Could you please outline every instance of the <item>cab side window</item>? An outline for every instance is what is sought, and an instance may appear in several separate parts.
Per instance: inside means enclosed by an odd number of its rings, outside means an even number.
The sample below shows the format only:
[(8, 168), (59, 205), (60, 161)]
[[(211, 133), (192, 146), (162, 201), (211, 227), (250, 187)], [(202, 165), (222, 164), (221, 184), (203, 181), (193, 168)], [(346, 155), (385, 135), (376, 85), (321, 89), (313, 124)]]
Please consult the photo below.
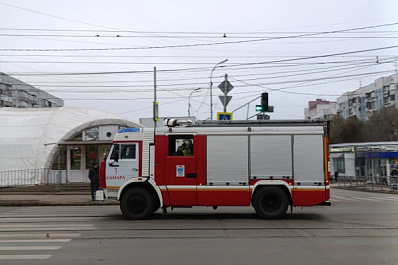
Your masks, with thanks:
[(169, 139), (168, 142), (169, 146), (168, 155), (171, 156), (193, 156), (194, 146), (193, 139), (193, 135), (169, 135)]
[(122, 144), (121, 147), (121, 159), (136, 159), (136, 145), (134, 144)]

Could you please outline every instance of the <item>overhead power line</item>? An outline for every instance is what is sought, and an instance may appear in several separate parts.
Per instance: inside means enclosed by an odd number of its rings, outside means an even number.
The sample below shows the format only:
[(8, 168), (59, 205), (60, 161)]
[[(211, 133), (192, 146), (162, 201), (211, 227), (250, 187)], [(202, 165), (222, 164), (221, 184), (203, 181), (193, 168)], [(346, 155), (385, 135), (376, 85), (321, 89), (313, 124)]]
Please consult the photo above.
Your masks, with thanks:
[[(220, 66), (220, 68), (228, 67), (226, 68), (231, 69), (237, 67), (268, 64), (276, 63), (291, 62), (314, 59), (325, 58), (353, 54), (377, 51), (398, 48), (398, 45), (383, 47), (378, 48), (368, 49), (346, 52), (328, 54), (312, 56), (303, 57), (287, 59), (269, 61), (253, 63), (232, 64)], [(90, 75), (99, 75), (122, 74), (145, 73), (152, 73), (152, 71), (138, 70), (132, 71), (109, 71), (99, 72), (63, 73), (15, 73), (15, 75), (22, 76), (27, 76), (31, 75), (40, 76), (46, 75), (51, 76), (59, 76)], [(190, 68), (168, 69), (158, 70), (158, 72), (176, 72), (185, 71), (200, 70), (209, 69), (209, 67), (204, 68)]]
[(33, 51), (44, 51), (60, 52), (85, 51), (105, 51), (128, 50), (134, 50), (153, 49), (176, 48), (198, 47), (203, 46), (225, 45), (228, 44), (237, 44), (257, 42), (273, 40), (290, 39), (322, 35), (327, 34), (332, 34), (345, 32), (356, 31), (365, 29), (383, 27), (387, 26), (398, 25), (398, 23), (391, 23), (389, 24), (385, 24), (373, 26), (345, 29), (312, 33), (302, 34), (287, 36), (274, 37), (262, 38), (251, 40), (229, 41), (206, 43), (187, 44), (177, 45), (152, 46), (140, 47), (124, 47), (102, 48), (92, 48), (56, 49), (0, 49), (0, 51), (26, 51), (24, 52)]

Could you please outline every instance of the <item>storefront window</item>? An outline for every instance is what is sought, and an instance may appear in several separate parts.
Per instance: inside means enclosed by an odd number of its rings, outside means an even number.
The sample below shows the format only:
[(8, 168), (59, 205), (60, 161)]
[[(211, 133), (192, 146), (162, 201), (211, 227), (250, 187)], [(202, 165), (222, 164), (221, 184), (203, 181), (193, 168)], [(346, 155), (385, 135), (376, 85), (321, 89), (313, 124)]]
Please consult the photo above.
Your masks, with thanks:
[(334, 170), (335, 172), (344, 173), (345, 173), (345, 170), (344, 157), (339, 157), (337, 158), (333, 158)]
[(92, 167), (93, 163), (98, 163), (100, 162), (99, 157), (98, 146), (96, 145), (86, 145), (85, 149), (86, 159), (86, 169), (90, 169)]
[(82, 159), (81, 155), (81, 151), (82, 151), (80, 147), (71, 147), (70, 150), (71, 170), (81, 170), (81, 159)]

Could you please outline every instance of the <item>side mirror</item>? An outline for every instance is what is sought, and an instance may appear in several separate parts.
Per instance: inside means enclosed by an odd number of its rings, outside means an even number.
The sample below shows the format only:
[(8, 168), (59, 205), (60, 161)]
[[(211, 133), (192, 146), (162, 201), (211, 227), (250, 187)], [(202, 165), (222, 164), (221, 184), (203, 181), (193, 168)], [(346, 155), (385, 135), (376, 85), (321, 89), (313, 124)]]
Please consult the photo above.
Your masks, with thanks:
[(110, 158), (111, 159), (115, 160), (114, 161), (114, 162), (118, 162), (119, 158), (119, 152), (115, 150), (112, 154)]

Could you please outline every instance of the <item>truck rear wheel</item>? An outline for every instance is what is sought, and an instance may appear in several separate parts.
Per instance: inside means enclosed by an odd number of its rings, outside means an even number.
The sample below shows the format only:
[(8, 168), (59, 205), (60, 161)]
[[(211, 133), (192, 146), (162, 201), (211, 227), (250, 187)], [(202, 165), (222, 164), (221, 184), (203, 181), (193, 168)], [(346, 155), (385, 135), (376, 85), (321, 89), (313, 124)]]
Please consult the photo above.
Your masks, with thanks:
[(253, 206), (258, 216), (263, 219), (279, 219), (283, 218), (286, 213), (289, 203), (288, 198), (286, 194), (281, 188), (277, 187), (264, 187), (259, 190), (255, 195), (253, 199)]
[(123, 214), (127, 219), (134, 220), (140, 220), (149, 218), (152, 215), (154, 207), (154, 200), (150, 192), (143, 188), (139, 187), (135, 187), (128, 190), (122, 195), (120, 202), (120, 207)]

